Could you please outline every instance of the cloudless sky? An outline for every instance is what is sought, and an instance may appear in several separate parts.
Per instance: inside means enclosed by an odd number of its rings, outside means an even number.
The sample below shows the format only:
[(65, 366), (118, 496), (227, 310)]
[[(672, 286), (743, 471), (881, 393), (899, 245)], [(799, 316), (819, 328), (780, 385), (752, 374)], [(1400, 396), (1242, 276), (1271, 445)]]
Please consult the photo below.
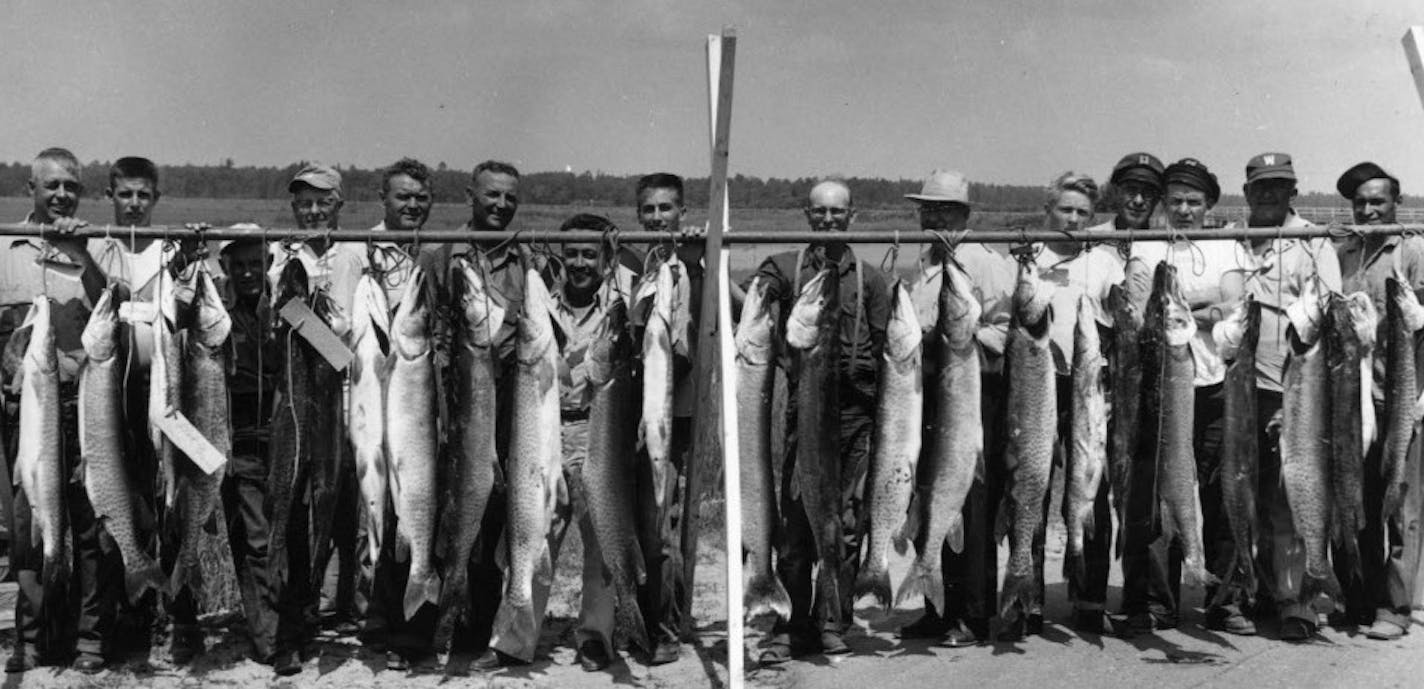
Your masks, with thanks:
[(1120, 155), (1143, 148), (1171, 161), (1190, 154), (1212, 166), (1229, 192), (1240, 188), (1245, 160), (1257, 152), (1281, 150), (1293, 154), (1304, 190), (1329, 191), (1339, 173), (1358, 160), (1374, 159), (1403, 179), (1405, 193), (1424, 191), (1424, 113), (1400, 43), (1410, 24), (1424, 24), (1424, 4), (1411, 0), (1201, 0), (1168, 4), (1141, 0), (922, 0), (871, 2), (860, 0), (665, 0), (472, 2), (134, 0), (74, 2), (16, 0), (6, 3), (0, 114), (0, 160), (25, 160), (47, 145), (66, 145), (87, 161), (137, 154), (165, 163), (215, 163), (230, 156), (240, 165), (283, 165), (301, 159), (375, 168), (406, 154), (464, 169), (487, 157), (511, 160), (525, 170), (592, 170), (629, 175), (658, 169), (705, 176), (708, 166), (705, 36), (731, 25), (738, 39), (730, 154), (732, 173), (788, 177), (829, 174), (919, 178), (935, 167), (959, 168), (977, 181), (1036, 185), (1071, 167), (1103, 178)]

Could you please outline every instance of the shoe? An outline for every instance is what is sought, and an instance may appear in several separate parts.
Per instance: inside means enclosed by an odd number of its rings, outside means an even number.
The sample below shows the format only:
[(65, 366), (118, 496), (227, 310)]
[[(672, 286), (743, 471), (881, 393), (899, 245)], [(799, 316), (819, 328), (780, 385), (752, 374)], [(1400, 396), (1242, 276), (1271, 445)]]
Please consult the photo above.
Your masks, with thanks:
[(761, 665), (773, 665), (786, 662), (792, 659), (790, 636), (786, 633), (779, 633), (772, 636), (761, 648), (757, 660)]
[(1027, 634), (1032, 635), (1041, 636), (1043, 631), (1044, 617), (1042, 613), (1032, 613), (1027, 616), (1026, 630)]
[(580, 644), (577, 653), (577, 661), (586, 672), (596, 672), (606, 669), (611, 663), (611, 659), (604, 645), (597, 640), (589, 639)]
[(203, 645), (200, 641), (196, 643), (192, 640), (181, 640), (176, 637), (170, 649), (171, 660), (174, 665), (186, 665), (192, 662), (195, 657), (204, 650)]
[(105, 662), (102, 656), (90, 653), (81, 652), (72, 663), (72, 668), (75, 670), (85, 674), (96, 674), (104, 670)]
[(937, 639), (945, 635), (950, 625), (937, 615), (925, 614), (917, 620), (901, 628), (898, 633), (899, 639)]
[(299, 654), (295, 651), (282, 651), (277, 653), (271, 664), (276, 675), (281, 676), (290, 676), (300, 673), (302, 669), (302, 662)]
[(471, 668), (483, 672), (491, 672), (504, 667), (523, 665), (528, 665), (528, 662), (494, 649), (487, 649), (481, 656), (471, 663)]
[(835, 631), (823, 631), (820, 635), (821, 653), (828, 656), (837, 655), (843, 655), (851, 653), (851, 648), (845, 644), (842, 633)]
[(1295, 642), (1307, 641), (1316, 635), (1317, 628), (1314, 621), (1300, 618), (1289, 617), (1282, 619), (1280, 626), (1280, 640)]
[(1390, 621), (1382, 619), (1378, 619), (1364, 632), (1367, 638), (1378, 640), (1391, 641), (1399, 639), (1407, 633), (1406, 629), (1400, 625)]
[(982, 639), (966, 621), (960, 620), (946, 630), (942, 643), (944, 647), (957, 648), (978, 645)]
[(1077, 609), (1074, 615), (1074, 628), (1081, 632), (1101, 635), (1112, 628), (1104, 609)]
[(351, 637), (357, 635), (361, 630), (361, 626), (350, 618), (342, 618), (333, 622), (330, 626), (331, 631), (336, 635), (340, 637)]
[(1156, 630), (1175, 629), (1178, 625), (1178, 621), (1175, 616), (1166, 615), (1145, 611), (1130, 613), (1126, 619), (1126, 626), (1131, 633), (1138, 634), (1150, 633)]
[(410, 670), (410, 665), (407, 659), (400, 653), (393, 651), (386, 651), (386, 670), (404, 672)]
[(656, 647), (649, 660), (649, 665), (661, 665), (674, 662), (679, 659), (681, 650), (681, 644), (676, 641), (665, 641), (657, 641)]
[(1021, 614), (1011, 622), (1008, 622), (1001, 628), (995, 638), (1001, 642), (1014, 642), (1023, 640), (1026, 636), (1027, 624), (1026, 617)]
[(26, 649), (11, 656), (6, 660), (5, 673), (23, 673), (35, 667), (38, 663), (38, 653), (31, 648)]
[(1208, 611), (1206, 618), (1206, 629), (1220, 631), (1240, 636), (1251, 636), (1256, 634), (1256, 627), (1253, 622), (1238, 611), (1221, 608)]

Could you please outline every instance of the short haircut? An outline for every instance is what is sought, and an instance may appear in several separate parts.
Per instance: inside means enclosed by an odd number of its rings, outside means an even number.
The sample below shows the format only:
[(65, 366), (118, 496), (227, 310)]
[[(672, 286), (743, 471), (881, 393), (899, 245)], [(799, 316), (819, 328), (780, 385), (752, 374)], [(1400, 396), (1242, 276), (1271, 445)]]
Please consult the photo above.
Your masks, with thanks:
[(635, 202), (640, 202), (644, 192), (649, 189), (672, 189), (676, 191), (679, 205), (684, 205), (685, 196), (684, 181), (682, 177), (671, 173), (659, 172), (642, 176), (637, 183), (635, 195)]
[(837, 176), (830, 176), (815, 180), (810, 189), (808, 189), (805, 204), (809, 207), (810, 202), (809, 197), (812, 190), (821, 185), (827, 183), (838, 185), (846, 191), (848, 208), (854, 208), (854, 201), (853, 192), (849, 184), (843, 177)]
[(495, 160), (486, 160), (474, 166), (471, 176), (472, 183), (481, 173), (486, 172), (508, 175), (516, 179), (520, 179), (520, 174), (516, 167), (509, 163)]
[(152, 183), (155, 189), (158, 185), (158, 170), (154, 162), (146, 158), (130, 156), (120, 158), (114, 161), (109, 170), (108, 177), (109, 188), (113, 188), (117, 180), (123, 178), (144, 179)]
[(60, 147), (52, 147), (42, 150), (35, 158), (31, 167), (31, 175), (32, 179), (36, 176), (38, 163), (44, 159), (58, 163), (77, 177), (81, 174), (82, 167), (76, 156), (70, 150)]
[(1046, 202), (1050, 205), (1056, 204), (1061, 194), (1069, 191), (1081, 193), (1089, 198), (1091, 204), (1096, 207), (1100, 199), (1100, 189), (1094, 179), (1089, 175), (1069, 170), (1059, 175), (1046, 188)]
[(564, 231), (576, 229), (603, 232), (613, 231), (617, 229), (616, 225), (604, 216), (590, 213), (580, 213), (566, 219), (558, 229)]
[(431, 171), (429, 167), (414, 158), (404, 157), (382, 170), (381, 175), (381, 193), (388, 191), (389, 187), (389, 180), (393, 177), (399, 175), (405, 175), (425, 186), (427, 189), (431, 189)]

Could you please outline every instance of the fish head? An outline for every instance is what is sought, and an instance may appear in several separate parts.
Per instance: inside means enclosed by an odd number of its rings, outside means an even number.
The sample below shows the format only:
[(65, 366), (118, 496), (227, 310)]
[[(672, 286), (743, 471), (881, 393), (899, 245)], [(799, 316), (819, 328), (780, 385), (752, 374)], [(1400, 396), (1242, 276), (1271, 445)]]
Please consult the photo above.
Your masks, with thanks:
[(364, 337), (375, 336), (380, 340), (382, 352), (388, 352), (390, 324), (390, 311), (385, 291), (373, 275), (366, 273), (359, 277), (354, 291), (353, 302), (352, 325), (348, 338), (351, 343), (360, 342)]
[(194, 307), (194, 324), (193, 335), (204, 347), (213, 348), (221, 346), (231, 332), (232, 323), (229, 313), (223, 303), (221, 296), (209, 271), (200, 268), (195, 278)]
[(48, 372), (56, 371), (58, 367), (58, 356), (55, 347), (55, 337), (51, 319), (51, 305), (48, 296), (41, 295), (34, 297), (31, 308), (24, 321), (24, 325), (31, 329), (24, 357), (25, 366), (35, 366), (39, 371)]
[(279, 277), (276, 292), (276, 299), (273, 304), (274, 315), (289, 301), (293, 299), (306, 300), (309, 294), (309, 285), (307, 273), (300, 260), (290, 260), (285, 265)]
[(430, 309), (428, 291), (426, 287), (426, 275), (423, 269), (417, 266), (412, 271), (403, 289), (400, 303), (392, 322), (392, 340), (394, 352), (406, 359), (414, 359), (429, 353), (431, 344), (430, 331)]
[(914, 302), (903, 282), (897, 280), (891, 292), (891, 313), (887, 324), (883, 356), (890, 361), (901, 361), (920, 357), (924, 333), (919, 323)]
[(459, 315), (463, 330), (470, 343), (479, 347), (488, 347), (493, 343), (495, 335), (504, 320), (505, 309), (491, 298), (484, 273), (474, 262), (463, 256), (457, 256), (452, 261), (450, 276), (453, 295), (460, 308)]
[(1259, 331), (1260, 315), (1260, 305), (1249, 293), (1242, 301), (1235, 305), (1227, 316), (1213, 325), (1212, 334), (1213, 339), (1223, 360), (1230, 362), (1238, 358), (1240, 352), (1248, 348), (1254, 351)]
[(333, 333), (340, 337), (345, 338), (350, 332), (352, 325), (349, 315), (336, 301), (330, 294), (328, 290), (323, 287), (315, 291), (312, 296), (313, 308), (314, 313), (322, 320)]
[(120, 300), (112, 285), (104, 289), (94, 307), (81, 335), (82, 347), (91, 361), (107, 361), (115, 355), (118, 347), (117, 333), (119, 328), (118, 305)]
[(524, 297), (517, 329), (517, 354), (522, 363), (533, 363), (542, 359), (550, 347), (557, 347), (552, 318), (553, 308), (553, 299), (542, 276), (538, 270), (531, 268), (526, 271)]
[(1386, 293), (1390, 310), (1394, 311), (1408, 330), (1413, 333), (1424, 326), (1424, 307), (1421, 306), (1417, 296), (1407, 280), (1401, 275), (1397, 268), (1396, 274), (1386, 278)]
[(826, 285), (831, 282), (831, 269), (827, 268), (821, 271), (803, 285), (787, 319), (786, 330), (787, 344), (798, 349), (809, 349), (816, 343), (822, 313), (827, 309), (830, 297), (827, 293)]
[(1297, 299), (1285, 307), (1285, 314), (1289, 324), (1302, 344), (1308, 346), (1316, 342), (1322, 334), (1330, 300), (1329, 290), (1323, 290), (1318, 279), (1311, 278), (1305, 280)]
[(1016, 283), (1013, 295), (1013, 316), (1019, 324), (1027, 326), (1039, 324), (1050, 312), (1050, 307), (1055, 285), (1040, 279), (1038, 266), (1031, 261), (1020, 260)]
[(1373, 301), (1367, 293), (1361, 292), (1355, 292), (1343, 298), (1346, 312), (1349, 314), (1348, 318), (1354, 329), (1355, 335), (1362, 347), (1368, 348), (1374, 346), (1377, 336), (1379, 315)]
[[(983, 308), (975, 296), (971, 280), (957, 262), (951, 258), (943, 264), (941, 284), (938, 300), (938, 318), (936, 327), (940, 335), (946, 338), (953, 347), (967, 346), (977, 332)], [(911, 325), (919, 332), (919, 325), (911, 311)], [(908, 293), (904, 298), (908, 303)]]
[(622, 299), (614, 299), (603, 315), (597, 328), (595, 336), (588, 346), (587, 360), (589, 367), (589, 380), (598, 386), (611, 379), (620, 366), (628, 366), (634, 355), (631, 336), (628, 326), (628, 307)]
[(746, 289), (747, 296), (742, 306), (740, 319), (734, 337), (735, 349), (738, 357), (754, 364), (769, 364), (775, 356), (774, 332), (775, 332), (776, 305), (766, 298), (766, 284), (757, 276)]
[(1153, 288), (1149, 303), (1149, 313), (1155, 314), (1154, 324), (1161, 328), (1165, 335), (1167, 344), (1171, 346), (1185, 346), (1195, 334), (1197, 330), (1196, 321), (1185, 295), (1175, 267), (1164, 260), (1158, 264), (1154, 273)]
[(1099, 316), (1099, 308), (1096, 300), (1086, 294), (1081, 294), (1078, 299), (1076, 307), (1076, 315), (1074, 341), (1075, 358), (1080, 348), (1087, 356), (1095, 358), (1100, 352), (1100, 339), (1098, 326)]

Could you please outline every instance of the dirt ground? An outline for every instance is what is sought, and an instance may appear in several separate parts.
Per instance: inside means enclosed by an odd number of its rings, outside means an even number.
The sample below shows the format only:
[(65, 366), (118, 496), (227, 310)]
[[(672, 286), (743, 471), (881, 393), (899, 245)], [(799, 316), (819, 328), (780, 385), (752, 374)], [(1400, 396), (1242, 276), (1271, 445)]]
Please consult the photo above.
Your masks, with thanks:
[[(386, 671), (384, 655), (367, 652), (354, 639), (325, 636), (316, 643), (317, 656), (307, 662), (299, 675), (277, 679), (270, 668), (245, 658), (247, 644), (240, 634), (221, 629), (208, 630), (208, 651), (188, 667), (173, 667), (166, 647), (153, 650), (147, 669), (132, 661), (91, 676), (65, 668), (40, 667), (20, 675), (6, 675), (0, 688), (27, 687), (73, 689), (95, 687), (106, 689), (239, 686), (375, 688), (380, 687), (598, 687), (631, 686), (664, 689), (686, 689), (726, 686), (725, 564), (723, 535), (720, 528), (704, 530), (700, 539), (693, 612), (698, 628), (697, 641), (685, 646), (680, 661), (652, 668), (626, 656), (602, 673), (587, 673), (576, 664), (573, 636), (579, 605), (579, 572), (583, 548), (577, 529), (570, 529), (563, 545), (536, 662), (529, 666), (485, 674), (467, 669), (474, 654), (453, 654), (444, 667), (411, 674)], [(0, 585), (0, 653), (8, 658), (14, 648), (13, 610), (14, 584)], [(721, 508), (721, 500), (704, 506), (704, 515)]]

